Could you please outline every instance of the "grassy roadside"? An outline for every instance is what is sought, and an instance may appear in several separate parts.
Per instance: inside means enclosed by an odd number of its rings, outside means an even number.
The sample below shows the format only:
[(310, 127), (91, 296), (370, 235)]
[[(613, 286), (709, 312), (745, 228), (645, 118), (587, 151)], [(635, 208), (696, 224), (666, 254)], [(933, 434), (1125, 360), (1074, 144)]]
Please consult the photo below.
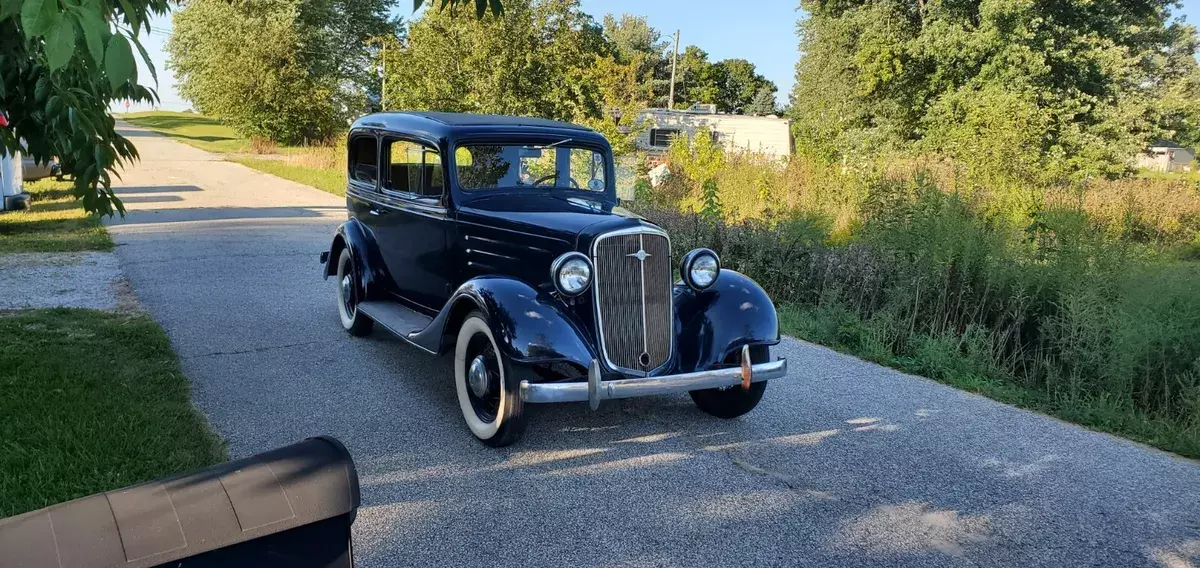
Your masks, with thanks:
[(125, 114), (120, 116), (125, 121), (165, 135), (204, 150), (227, 155), (227, 159), (268, 174), (311, 186), (336, 195), (344, 195), (345, 175), (343, 169), (325, 163), (330, 161), (330, 148), (280, 147), (258, 147), (229, 127), (212, 118), (196, 114), (164, 111)]
[(120, 118), (130, 123), (174, 138), (203, 150), (218, 153), (231, 153), (248, 151), (249, 141), (239, 135), (232, 129), (211, 118), (202, 115), (191, 113), (160, 111), (122, 114)]
[[(109, 490), (214, 463), (225, 458), (224, 447), (189, 401), (189, 388), (163, 330), (147, 316), (78, 309), (0, 311), (0, 518), (105, 490)], [(112, 250), (113, 243), (97, 216), (86, 214), (70, 194), (70, 183), (42, 180), (24, 184), (32, 199), (28, 210), (0, 214), (0, 254)]]
[(294, 165), (281, 160), (240, 157), (235, 157), (230, 160), (256, 170), (296, 182), (311, 186), (332, 194), (345, 195), (346, 178), (344, 173), (339, 170), (315, 169)]
[(72, 309), (10, 311), (0, 316), (0, 409), (0, 500), (0, 518), (101, 491), (109, 490), (216, 463), (226, 458), (224, 447), (189, 401), (189, 383), (179, 370), (178, 361), (163, 330), (147, 316)]
[(0, 253), (38, 252), (108, 251), (114, 247), (98, 216), (86, 214), (71, 194), (71, 183), (44, 179), (24, 184), (31, 197), (29, 210), (0, 213)]
[(1014, 378), (1002, 376), (1000, 372), (964, 354), (958, 346), (930, 339), (919, 352), (899, 355), (875, 345), (872, 336), (878, 332), (870, 324), (845, 311), (782, 304), (779, 308), (781, 331), (786, 334), (910, 374), (926, 377), (958, 389), (982, 395), (997, 401), (1058, 418), (1093, 430), (1110, 433), (1191, 458), (1200, 459), (1200, 432), (1177, 423), (1152, 417), (1127, 405), (1096, 397), (1056, 397), (1042, 390), (1020, 385)]

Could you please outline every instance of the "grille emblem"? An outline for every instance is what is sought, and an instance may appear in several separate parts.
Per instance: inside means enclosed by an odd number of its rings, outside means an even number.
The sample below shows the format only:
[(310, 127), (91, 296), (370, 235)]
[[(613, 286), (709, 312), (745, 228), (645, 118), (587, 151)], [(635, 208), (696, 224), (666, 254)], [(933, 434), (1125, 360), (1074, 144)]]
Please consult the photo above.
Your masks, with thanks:
[(642, 249), (640, 249), (635, 253), (627, 254), (626, 257), (633, 257), (638, 259), (639, 261), (644, 262), (647, 257), (653, 256)]

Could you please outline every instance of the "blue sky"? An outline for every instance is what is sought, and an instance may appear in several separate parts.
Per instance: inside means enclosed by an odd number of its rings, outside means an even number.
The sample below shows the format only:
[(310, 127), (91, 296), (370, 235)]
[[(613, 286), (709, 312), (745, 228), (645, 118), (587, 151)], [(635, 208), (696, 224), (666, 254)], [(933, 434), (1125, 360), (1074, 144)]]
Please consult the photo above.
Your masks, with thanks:
[[(761, 73), (779, 87), (778, 100), (784, 104), (794, 82), (794, 66), (799, 56), (795, 31), (796, 20), (802, 15), (795, 0), (744, 0), (743, 4), (731, 9), (729, 2), (714, 0), (582, 0), (584, 10), (599, 20), (607, 13), (628, 13), (646, 16), (650, 24), (667, 36), (679, 29), (681, 48), (692, 43), (707, 51), (712, 61), (733, 58), (744, 58), (755, 64)], [(189, 106), (175, 91), (174, 78), (165, 67), (165, 53), (163, 47), (170, 28), (169, 15), (152, 20), (153, 33), (142, 41), (155, 64), (159, 80), (158, 92), (162, 108), (168, 110), (184, 110)], [(1184, 0), (1179, 13), (1191, 24), (1200, 26), (1200, 0)], [(147, 70), (139, 62), (139, 75), (144, 85), (149, 82)], [(401, 0), (402, 7), (408, 5), (407, 0)], [(146, 110), (136, 106), (131, 110)]]

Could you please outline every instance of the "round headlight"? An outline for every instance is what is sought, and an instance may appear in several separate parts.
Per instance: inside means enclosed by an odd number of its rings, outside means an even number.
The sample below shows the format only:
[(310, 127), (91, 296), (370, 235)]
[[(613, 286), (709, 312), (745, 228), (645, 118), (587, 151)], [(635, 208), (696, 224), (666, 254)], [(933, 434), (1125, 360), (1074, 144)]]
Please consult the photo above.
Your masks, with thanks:
[(551, 277), (557, 290), (565, 295), (576, 296), (585, 291), (590, 283), (592, 276), (592, 267), (586, 256), (577, 252), (569, 252), (555, 260), (551, 268)]
[(708, 249), (695, 249), (684, 257), (681, 268), (681, 275), (687, 284), (694, 289), (701, 290), (708, 288), (715, 282), (719, 274), (720, 268), (719, 259), (715, 252)]

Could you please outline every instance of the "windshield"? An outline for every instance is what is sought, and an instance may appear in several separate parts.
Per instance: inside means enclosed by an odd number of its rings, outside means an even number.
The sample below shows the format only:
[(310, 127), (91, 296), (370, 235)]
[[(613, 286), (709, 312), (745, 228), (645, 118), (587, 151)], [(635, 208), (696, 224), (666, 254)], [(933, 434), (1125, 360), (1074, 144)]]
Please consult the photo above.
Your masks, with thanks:
[(603, 192), (607, 186), (605, 157), (603, 153), (587, 148), (572, 146), (569, 139), (557, 143), (541, 145), (533, 144), (524, 145), (470, 144), (457, 146), (455, 160), (459, 185), (466, 191), (524, 187), (559, 188)]

